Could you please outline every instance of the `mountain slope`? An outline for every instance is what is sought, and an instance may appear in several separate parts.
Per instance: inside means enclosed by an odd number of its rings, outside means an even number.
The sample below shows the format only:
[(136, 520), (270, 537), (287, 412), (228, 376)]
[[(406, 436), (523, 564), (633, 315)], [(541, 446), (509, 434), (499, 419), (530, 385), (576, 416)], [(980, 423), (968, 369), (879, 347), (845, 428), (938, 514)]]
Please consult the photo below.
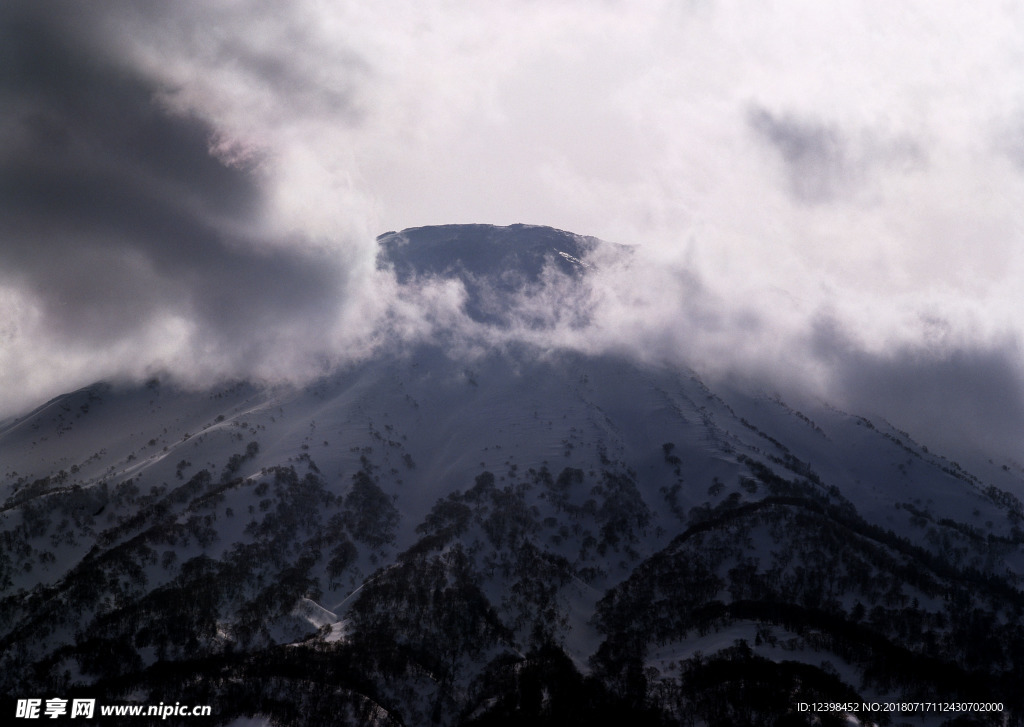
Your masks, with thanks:
[[(1, 424), (0, 691), (12, 697), (82, 694), (115, 701), (211, 703), (221, 724), (250, 713), (283, 723), (469, 724), (568, 723), (620, 717), (669, 724), (842, 722), (842, 715), (799, 713), (797, 702), (934, 701), (1004, 702), (1005, 712), (968, 714), (971, 719), (1019, 719), (1024, 657), (1021, 474), (1007, 463), (970, 473), (889, 426), (821, 405), (799, 412), (775, 396), (724, 384), (711, 389), (692, 371), (640, 366), (625, 358), (509, 347), (464, 361), (450, 356), (438, 344), (385, 351), (303, 388), (260, 388), (244, 382), (195, 393), (155, 379), (142, 386), (100, 384), (54, 399), (23, 418)], [(594, 240), (543, 228), (456, 226), (390, 233), (381, 238), (382, 260), (406, 286), (430, 276), (455, 277), (467, 286), (466, 314), (481, 324), (506, 326), (501, 300), (542, 277), (564, 286), (583, 285)], [(937, 725), (959, 716), (956, 712), (894, 716)], [(888, 717), (860, 713), (861, 722)]]

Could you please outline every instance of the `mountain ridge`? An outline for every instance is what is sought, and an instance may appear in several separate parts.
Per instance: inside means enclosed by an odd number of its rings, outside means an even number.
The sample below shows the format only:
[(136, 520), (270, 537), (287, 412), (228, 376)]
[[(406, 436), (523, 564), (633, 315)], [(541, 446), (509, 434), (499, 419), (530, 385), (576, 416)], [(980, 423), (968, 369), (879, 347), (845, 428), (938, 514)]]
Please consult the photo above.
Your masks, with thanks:
[[(624, 356), (507, 348), (464, 360), (432, 342), (395, 354), (385, 351), (301, 387), (262, 388), (245, 382), (192, 391), (155, 379), (140, 385), (94, 385), (55, 399), (0, 429), (2, 521), (0, 575), (0, 692), (11, 696), (58, 693), (217, 703), (221, 725), (255, 713), (269, 723), (498, 724), (630, 716), (664, 724), (841, 722), (844, 716), (796, 712), (797, 701), (910, 700), (943, 688), (962, 701), (1004, 702), (1011, 724), (1023, 714), (1013, 686), (1024, 671), (1024, 541), (1021, 472), (996, 464), (972, 473), (923, 447), (892, 426), (823, 405), (798, 410), (775, 395), (720, 382), (711, 387), (690, 369), (638, 364)], [(454, 270), (440, 259), (435, 272), (486, 281), (486, 268)], [(576, 273), (555, 272), (555, 283), (574, 286), (582, 269), (556, 255)], [(550, 239), (525, 242), (545, 269)], [(953, 715), (928, 714), (921, 723), (942, 724)], [(532, 227), (498, 233), (529, 237)], [(451, 229), (429, 228), (442, 242)]]

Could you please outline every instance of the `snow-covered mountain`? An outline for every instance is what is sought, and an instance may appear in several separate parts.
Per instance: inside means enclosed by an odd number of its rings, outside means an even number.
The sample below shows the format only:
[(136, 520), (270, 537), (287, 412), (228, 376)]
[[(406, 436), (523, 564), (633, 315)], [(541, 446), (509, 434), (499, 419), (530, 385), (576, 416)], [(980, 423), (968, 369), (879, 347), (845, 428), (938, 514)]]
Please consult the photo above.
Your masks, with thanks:
[[(280, 724), (570, 724), (618, 719), (657, 724), (816, 724), (885, 721), (940, 725), (955, 720), (1019, 724), (1024, 712), (1024, 592), (1024, 473), (1012, 463), (982, 461), (968, 471), (890, 425), (820, 404), (798, 411), (776, 395), (735, 385), (710, 388), (693, 371), (640, 365), (627, 358), (508, 346), (465, 360), (442, 345), (420, 343), (345, 367), (302, 389), (236, 383), (192, 392), (156, 378), (141, 386), (100, 383), (57, 398), (0, 428), (0, 692), (13, 698), (83, 695), (118, 702), (212, 704), (217, 724), (250, 718)], [(432, 276), (455, 277), (466, 287), (465, 313), (479, 324), (505, 327), (508, 300), (533, 283), (580, 286), (599, 241), (541, 227), (448, 226), (389, 233), (380, 238), (381, 260), (404, 286)], [(928, 709), (893, 714), (883, 704), (892, 702), (1004, 704), (1001, 712)], [(878, 711), (800, 712), (800, 703), (883, 703)]]

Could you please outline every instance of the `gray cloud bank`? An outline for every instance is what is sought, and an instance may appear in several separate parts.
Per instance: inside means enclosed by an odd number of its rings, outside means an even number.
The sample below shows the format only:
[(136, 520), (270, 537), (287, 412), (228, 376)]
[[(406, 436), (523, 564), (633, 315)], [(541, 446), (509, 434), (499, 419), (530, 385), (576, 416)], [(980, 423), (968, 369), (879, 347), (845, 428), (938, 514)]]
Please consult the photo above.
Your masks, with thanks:
[[(8, 2), (0, 12), (0, 100), (5, 116), (0, 151), (0, 280), (8, 302), (3, 330), (6, 399), (16, 399), (40, 376), (43, 386), (77, 383), (83, 376), (110, 375), (111, 370), (138, 375), (145, 366), (191, 369), (206, 375), (234, 370), (250, 373), (287, 363), (290, 350), (303, 341), (317, 341), (333, 327), (348, 291), (352, 262), (292, 239), (269, 239), (272, 232), (262, 223), (263, 189), (255, 164), (226, 164), (211, 151), (216, 129), (198, 116), (172, 112), (158, 102), (159, 84), (116, 58), (107, 57), (83, 6)], [(68, 17), (57, 10), (78, 10)]]
[[(0, 412), (7, 415), (95, 379), (169, 372), (186, 384), (236, 376), (300, 382), (395, 339), (420, 340), (444, 334), (465, 355), (515, 341), (694, 366), (709, 375), (747, 377), (881, 414), (940, 443), (973, 442), (1011, 453), (1024, 433), (1021, 341), (1024, 99), (1014, 95), (1024, 85), (1011, 30), (1024, 28), (1020, 11), (933, 13), (931, 4), (750, 8), (721, 3), (489, 3), (484, 7), (425, 1), (380, 10), (309, 2), (15, 2), (0, 7)], [(508, 313), (523, 326), (488, 327), (460, 314), (467, 292), (452, 280), (424, 279), (403, 287), (374, 264), (376, 234), (389, 228), (462, 222), (546, 224), (638, 246), (628, 260), (596, 258), (581, 293), (568, 296), (553, 273), (535, 280)]]

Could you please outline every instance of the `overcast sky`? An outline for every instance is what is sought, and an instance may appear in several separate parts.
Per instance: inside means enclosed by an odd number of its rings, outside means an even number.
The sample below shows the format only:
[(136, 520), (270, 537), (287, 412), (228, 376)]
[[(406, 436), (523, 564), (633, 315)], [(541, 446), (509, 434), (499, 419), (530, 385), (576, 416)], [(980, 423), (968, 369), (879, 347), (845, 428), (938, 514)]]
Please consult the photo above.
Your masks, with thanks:
[(1024, 10), (1017, 3), (853, 2), (456, 2), (182, 1), (96, 2), (6, 0), (0, 14), (0, 416), (101, 378), (169, 372), (195, 384), (226, 376), (300, 379), (379, 345), (383, 329), (423, 332), (424, 306), (451, 307), (458, 291), (427, 290), (415, 305), (395, 302), (393, 284), (374, 272), (374, 237), (385, 230), (457, 222), (544, 224), (639, 247), (634, 266), (597, 279), (595, 325), (541, 343), (685, 361), (708, 371), (747, 372), (891, 416), (904, 426), (951, 440), (965, 436), (1011, 452), (1024, 434), (1024, 321)]

